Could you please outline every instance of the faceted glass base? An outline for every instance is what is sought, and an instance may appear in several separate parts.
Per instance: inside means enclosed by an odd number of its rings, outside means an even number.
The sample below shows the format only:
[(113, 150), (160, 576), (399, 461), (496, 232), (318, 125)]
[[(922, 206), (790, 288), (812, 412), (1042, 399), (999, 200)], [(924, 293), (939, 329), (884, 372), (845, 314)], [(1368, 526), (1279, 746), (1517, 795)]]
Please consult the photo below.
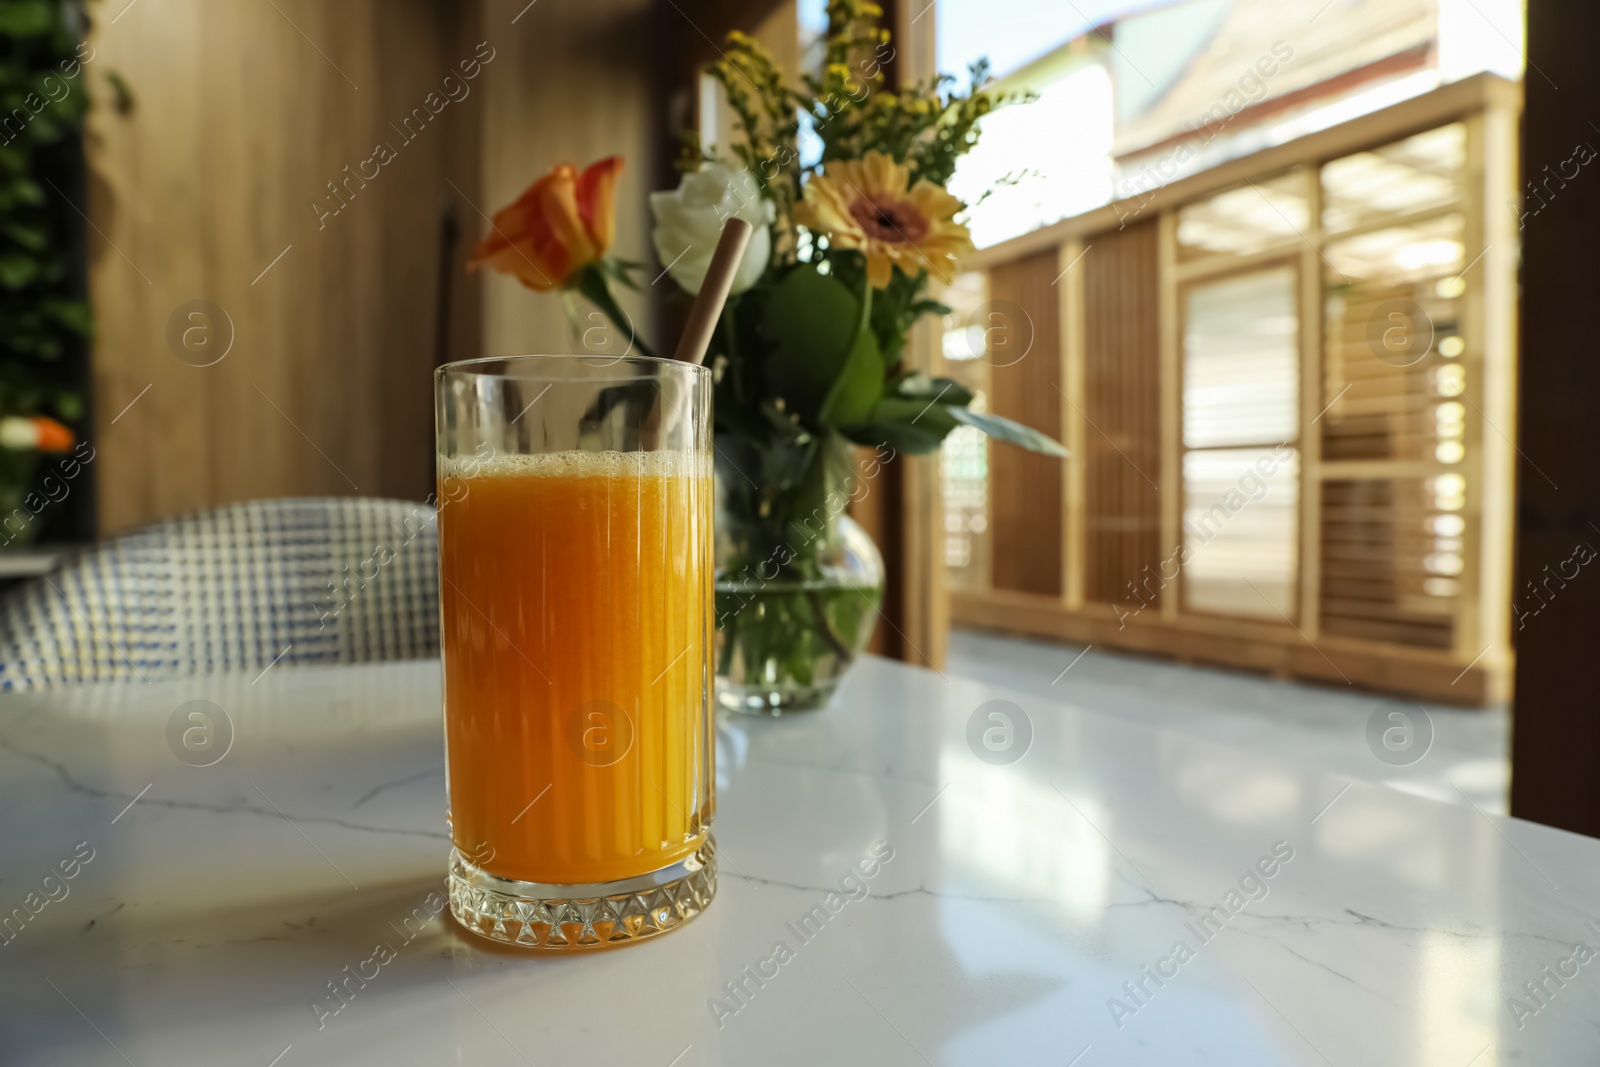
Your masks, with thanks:
[(449, 863), (448, 884), (452, 914), (465, 928), (492, 940), (534, 949), (576, 950), (631, 943), (678, 928), (702, 912), (716, 895), (717, 871), (714, 839), (708, 835), (704, 846), (680, 862), (643, 876), (606, 883), (582, 885), (543, 884), (499, 878), (476, 867), (453, 848)]

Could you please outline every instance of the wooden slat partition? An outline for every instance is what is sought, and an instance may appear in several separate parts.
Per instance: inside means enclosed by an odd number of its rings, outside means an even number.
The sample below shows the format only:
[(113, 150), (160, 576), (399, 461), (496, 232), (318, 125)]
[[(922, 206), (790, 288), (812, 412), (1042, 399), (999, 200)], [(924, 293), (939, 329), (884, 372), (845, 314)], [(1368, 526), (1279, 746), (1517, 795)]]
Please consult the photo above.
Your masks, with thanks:
[[(1139, 588), (1145, 566), (1155, 567), (1160, 559), (1160, 496), (1156, 484), (1160, 469), (1160, 415), (1158, 223), (1153, 219), (1092, 237), (1092, 253), (1084, 257), (1085, 391), (1086, 510), (1085, 599), (1093, 603), (1138, 605), (1128, 583)], [(1153, 580), (1138, 593), (1144, 603), (1160, 602), (1159, 581)]]
[[(970, 264), (989, 275), (991, 299), (1026, 304), (1025, 279), (1036, 286), (1054, 258), (1060, 347), (1044, 369), (1000, 368), (992, 393), (994, 409), (1049, 429), (1061, 424), (1075, 454), (1066, 479), (1017, 480), (1022, 464), (992, 449), (989, 584), (970, 583), (952, 594), (952, 618), (967, 625), (1206, 661), (1462, 704), (1488, 704), (1506, 693), (1512, 656), (1505, 640), (1515, 352), (1515, 216), (1496, 209), (1516, 192), (1513, 142), (1520, 88), (1483, 74), (1337, 126), (1173, 182), (1148, 198), (1085, 213), (984, 250)], [(1297, 610), (1256, 616), (1197, 608), (1182, 595), (1204, 577), (1175, 554), (1184, 542), (1183, 291), (1188, 287), (1293, 261), (1299, 273), (1293, 317), (1299, 352), (1298, 432), (1284, 439), (1298, 459)], [(1323, 167), (1455, 123), (1464, 131), (1464, 157), (1455, 191), (1409, 213), (1324, 223), (1323, 192), (1339, 185)], [(1245, 256), (1206, 241), (1204, 227), (1182, 236), (1180, 209), (1251, 188), (1301, 189), (1307, 221)], [(1433, 342), (1412, 360), (1390, 358), (1390, 303), (1397, 304)], [(1381, 250), (1385, 242), (1442, 245), (1447, 237), (1459, 245), (1454, 261), (1413, 266)], [(1262, 498), (1243, 476), (1221, 499), (1231, 515)], [(1061, 569), (1039, 567), (1051, 546), (1039, 542), (1059, 529)], [(1052, 413), (1029, 391), (1060, 387)], [(1012, 528), (1025, 515), (1032, 529)]]
[(1324, 481), (1323, 494), (1321, 632), (1390, 643), (1444, 649), (1451, 647), (1453, 605), (1444, 599), (1422, 596), (1422, 558), (1429, 549), (1421, 534), (1426, 511), (1420, 478), (1374, 478)]
[[(997, 267), (991, 272), (989, 313), (990, 409), (1059, 439), (1061, 435), (1060, 298), (1053, 284), (1061, 269), (1054, 249)], [(1062, 529), (1063, 461), (1029, 452), (1004, 444), (990, 443), (992, 581), (996, 589), (1059, 596), (1063, 589)]]

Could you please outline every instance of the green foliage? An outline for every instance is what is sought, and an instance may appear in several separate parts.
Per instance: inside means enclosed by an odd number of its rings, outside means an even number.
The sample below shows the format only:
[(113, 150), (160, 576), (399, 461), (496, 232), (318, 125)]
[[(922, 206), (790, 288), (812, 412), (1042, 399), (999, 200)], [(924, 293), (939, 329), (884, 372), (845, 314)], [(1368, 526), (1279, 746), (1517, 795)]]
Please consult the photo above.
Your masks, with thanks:
[[(815, 79), (820, 108), (811, 112), (816, 122), (816, 130), (823, 143), (822, 164), (835, 159), (856, 159), (875, 149), (909, 165), (913, 182), (925, 179), (943, 187), (953, 176), (957, 160), (979, 142), (979, 121), (996, 107), (1022, 98), (983, 91), (990, 75), (986, 60), (969, 69), (971, 89), (964, 94), (953, 91), (956, 78), (945, 74), (895, 93), (882, 91), (868, 95), (860, 106), (830, 109), (826, 102), (848, 92), (854, 75), (849, 67), (829, 68), (822, 79)], [(867, 60), (867, 70), (878, 64)]]
[(633, 275), (643, 268), (641, 264), (612, 257), (579, 269), (576, 282), (577, 291), (594, 303), (626, 337), (633, 353), (649, 357), (654, 356), (653, 350), (639, 334), (631, 319), (617, 301), (610, 286), (612, 279), (628, 288), (638, 290), (638, 285)]
[(884, 388), (881, 349), (871, 328), (872, 289), (862, 285), (854, 290), (836, 276), (820, 273), (814, 266), (801, 263), (772, 288), (765, 303), (762, 332), (771, 349), (767, 381), (783, 401), (785, 409), (797, 415), (808, 427), (857, 421), (873, 408)]
[[(925, 296), (928, 279), (926, 272), (908, 276), (897, 268), (892, 274), (890, 282), (884, 289), (875, 290), (870, 326), (879, 344), (885, 375), (893, 375), (898, 371), (906, 336), (918, 319), (928, 314), (946, 314), (950, 310), (944, 305)], [(867, 287), (865, 258), (857, 252), (840, 250), (829, 253), (826, 257), (831, 272), (853, 290)]]
[[(808, 181), (832, 162), (861, 159), (871, 152), (885, 153), (908, 167), (911, 186), (922, 180), (947, 186), (959, 158), (977, 144), (982, 117), (1022, 96), (991, 93), (987, 63), (974, 65), (968, 90), (957, 92), (949, 75), (893, 92), (886, 87), (885, 68), (895, 55), (878, 6), (864, 0), (829, 0), (829, 27), (818, 68), (789, 85), (771, 55), (750, 36), (733, 32), (712, 72), (723, 87), (743, 135), (728, 151), (756, 177), (762, 195), (774, 204), (773, 258), (763, 281), (729, 307), (712, 349), (713, 365), (720, 367), (716, 409), (718, 430), (766, 447), (798, 435), (813, 439), (839, 433), (856, 443), (885, 444), (910, 452), (930, 452), (959, 421), (947, 410), (971, 403), (971, 393), (941, 379), (946, 394), (937, 398), (918, 395), (900, 367), (907, 335), (921, 317), (950, 310), (927, 295), (927, 271), (909, 274), (896, 265), (886, 286), (875, 289), (868, 284), (866, 259), (858, 250), (830, 247), (827, 237), (797, 228), (792, 212)], [(1059, 452), (1057, 444), (993, 416), (970, 423), (1022, 447)], [(796, 141), (803, 121), (808, 121), (823, 146), (818, 160), (802, 166)], [(708, 157), (693, 140), (687, 144), (683, 165), (694, 170)]]
[[(77, 340), (89, 336), (91, 324), (88, 306), (73, 295), (72, 259), (59, 194), (45, 182), (45, 155), (77, 136), (87, 103), (83, 71), (84, 51), (62, 0), (0, 0), (0, 415), (49, 414), (69, 422), (82, 418), (82, 400), (71, 386), (71, 372), (62, 359)], [(0, 482), (22, 476), (7, 467)]]
[[(796, 143), (799, 126), (796, 110), (804, 104), (800, 95), (783, 83), (782, 73), (770, 53), (754, 39), (736, 31), (730, 35), (722, 58), (712, 65), (711, 74), (722, 85), (745, 138), (731, 148), (734, 155), (758, 180), (763, 195), (775, 204), (780, 232), (789, 230), (792, 205), (800, 198), (803, 175)], [(691, 141), (686, 161), (693, 170), (704, 155), (696, 141)]]
[[(832, 160), (859, 159), (870, 151), (881, 151), (910, 166), (912, 184), (923, 178), (943, 187), (952, 178), (958, 158), (978, 144), (980, 120), (997, 107), (1031, 98), (1026, 94), (998, 94), (986, 89), (991, 77), (986, 59), (970, 68), (970, 88), (964, 93), (954, 91), (956, 79), (946, 74), (892, 93), (885, 88), (884, 70), (895, 54), (888, 31), (880, 26), (882, 8), (865, 0), (830, 0), (827, 10), (830, 29), (824, 41), (820, 71), (801, 75), (798, 87), (788, 86), (773, 57), (757, 40), (737, 31), (730, 34), (720, 60), (712, 65), (711, 73), (724, 89), (745, 139), (731, 147), (732, 154), (758, 178), (763, 194), (776, 204), (780, 235), (789, 230), (789, 210), (800, 198), (805, 180)], [(797, 142), (802, 116), (809, 120), (823, 147), (819, 161), (802, 167)], [(692, 138), (686, 145), (682, 164), (692, 171), (707, 157)], [(788, 242), (787, 252), (797, 253), (796, 243)]]
[(860, 445), (886, 445), (898, 451), (913, 454), (927, 454), (937, 449), (945, 437), (957, 424), (951, 413), (951, 408), (935, 401), (894, 396), (887, 396), (877, 404), (864, 422), (843, 429), (847, 437)]
[(965, 406), (971, 403), (974, 397), (970, 390), (953, 379), (916, 373), (902, 376), (893, 382), (891, 392), (896, 396), (910, 398), (924, 398), (928, 400)]
[[(1060, 446), (1032, 430), (993, 416), (969, 417), (973, 393), (951, 380), (907, 372), (902, 363), (907, 336), (920, 318), (950, 311), (928, 295), (929, 274), (898, 249), (884, 283), (883, 220), (901, 229), (890, 208), (934, 214), (947, 250), (938, 262), (945, 263), (969, 242), (951, 223), (952, 202), (918, 185), (947, 186), (960, 157), (977, 145), (982, 117), (1015, 98), (989, 92), (987, 65), (974, 66), (969, 90), (957, 93), (949, 76), (890, 92), (884, 72), (895, 55), (879, 8), (866, 0), (831, 0), (819, 66), (790, 86), (767, 50), (747, 35), (732, 33), (712, 72), (724, 89), (743, 136), (724, 149), (755, 177), (761, 196), (772, 204), (771, 256), (762, 278), (726, 306), (708, 356), (715, 373), (716, 464), (719, 477), (717, 623), (723, 637), (720, 672), (762, 679), (762, 684), (810, 686), (820, 671), (850, 659), (862, 626), (881, 602), (882, 588), (838, 587), (829, 551), (842, 550), (836, 521), (879, 468), (899, 453), (930, 453), (963, 422), (1023, 447), (1060, 453)], [(847, 209), (863, 230), (818, 215), (819, 192), (854, 173), (891, 174), (873, 194), (857, 190)], [(807, 125), (822, 145), (818, 159), (801, 162), (797, 141)], [(854, 469), (854, 444), (878, 447), (871, 473)], [(681, 163), (692, 172), (712, 157), (690, 138)], [(824, 175), (803, 215), (817, 232), (796, 225), (796, 208), (817, 176)], [(876, 210), (879, 245), (868, 240), (860, 209)], [(874, 156), (867, 168), (839, 167), (875, 153), (904, 165), (890, 169)], [(871, 276), (863, 249), (877, 257), (878, 272)]]
[(863, 445), (886, 445), (915, 455), (934, 451), (949, 432), (962, 423), (979, 429), (989, 436), (1040, 453), (1061, 457), (1069, 455), (1066, 449), (1045, 434), (1001, 416), (970, 410), (973, 394), (953, 379), (915, 374), (894, 380), (887, 394), (860, 422), (842, 427), (846, 438)]
[(838, 587), (808, 588), (800, 582), (750, 583), (747, 588), (733, 588), (720, 583), (714, 600), (721, 634), (719, 673), (729, 673), (736, 655), (742, 660), (745, 677), (765, 677), (764, 668), (779, 678), (804, 686), (813, 685), (820, 667), (824, 672), (834, 659), (853, 660), (856, 641), (881, 605), (882, 588)]
[(1068, 456), (1069, 452), (1057, 442), (1043, 433), (1009, 419), (988, 413), (972, 411), (969, 407), (962, 405), (950, 405), (947, 410), (956, 421), (977, 428), (992, 438), (1014, 444), (1032, 451), (1063, 458)]
[(808, 264), (791, 269), (767, 294), (761, 326), (761, 337), (769, 347), (767, 382), (784, 407), (814, 427), (834, 381), (844, 367), (861, 324), (861, 300), (837, 278), (819, 272)]
[(848, 425), (868, 415), (879, 401), (884, 389), (882, 354), (874, 335), (864, 319), (853, 342), (843, 370), (835, 381), (819, 416), (819, 420), (830, 425)]

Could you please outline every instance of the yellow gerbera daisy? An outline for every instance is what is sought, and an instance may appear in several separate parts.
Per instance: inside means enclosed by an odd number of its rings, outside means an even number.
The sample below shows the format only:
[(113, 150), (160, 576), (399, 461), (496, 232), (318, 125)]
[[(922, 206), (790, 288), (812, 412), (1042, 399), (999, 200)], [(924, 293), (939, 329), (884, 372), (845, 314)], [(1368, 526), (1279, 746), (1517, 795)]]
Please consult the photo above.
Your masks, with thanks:
[(882, 289), (889, 284), (895, 264), (912, 277), (925, 270), (947, 283), (954, 278), (959, 256), (973, 250), (968, 228), (952, 220), (963, 204), (943, 188), (924, 178), (911, 187), (909, 167), (880, 152), (870, 151), (861, 160), (836, 160), (826, 164), (823, 173), (813, 177), (806, 185), (803, 201), (795, 206), (795, 220), (813, 231), (828, 234), (832, 246), (860, 250), (866, 256), (869, 285)]

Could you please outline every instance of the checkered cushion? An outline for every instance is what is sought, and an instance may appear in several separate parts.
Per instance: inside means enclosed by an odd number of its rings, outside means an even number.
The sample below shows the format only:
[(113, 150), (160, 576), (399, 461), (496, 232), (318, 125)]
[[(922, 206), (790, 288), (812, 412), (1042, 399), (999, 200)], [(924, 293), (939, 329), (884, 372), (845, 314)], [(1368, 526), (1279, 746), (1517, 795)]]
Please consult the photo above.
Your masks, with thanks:
[(437, 533), (435, 512), (430, 505), (392, 500), (316, 498), (249, 502), (164, 521), (103, 543), (69, 560), (59, 572), (32, 582), (0, 599), (0, 690), (21, 690), (92, 681), (158, 679), (224, 670), (262, 671), (272, 664), (347, 663), (435, 656), (438, 649)]

